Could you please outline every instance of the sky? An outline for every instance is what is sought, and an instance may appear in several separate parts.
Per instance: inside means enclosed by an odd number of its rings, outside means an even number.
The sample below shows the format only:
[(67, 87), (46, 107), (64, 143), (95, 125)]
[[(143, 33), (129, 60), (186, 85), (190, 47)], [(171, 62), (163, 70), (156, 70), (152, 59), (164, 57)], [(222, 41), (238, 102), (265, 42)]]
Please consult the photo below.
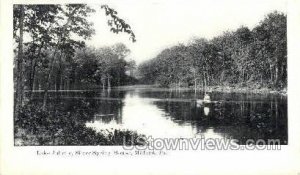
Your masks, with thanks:
[(275, 10), (286, 13), (287, 4), (287, 0), (184, 0), (146, 0), (127, 0), (126, 2), (122, 1), (106, 3), (117, 11), (119, 16), (123, 19), (130, 25), (136, 36), (137, 41), (133, 44), (129, 39), (129, 34), (115, 34), (110, 32), (104, 10), (100, 8), (100, 4), (90, 4), (96, 9), (96, 13), (91, 15), (90, 20), (93, 22), (96, 33), (87, 43), (90, 46), (96, 47), (107, 46), (122, 42), (132, 51), (126, 59), (134, 59), (138, 64), (144, 61), (155, 57), (161, 51), (166, 48), (179, 43), (186, 43), (193, 38), (198, 38), (203, 37), (209, 39), (222, 34), (225, 31), (233, 31), (241, 26), (246, 26), (251, 29), (258, 24), (269, 13)]

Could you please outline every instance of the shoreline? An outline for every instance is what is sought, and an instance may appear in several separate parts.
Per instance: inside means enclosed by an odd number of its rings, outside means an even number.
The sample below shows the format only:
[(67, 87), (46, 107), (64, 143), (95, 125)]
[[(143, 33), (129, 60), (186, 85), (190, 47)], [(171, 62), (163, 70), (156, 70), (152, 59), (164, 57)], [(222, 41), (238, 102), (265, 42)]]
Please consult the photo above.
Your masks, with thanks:
[[(207, 92), (213, 92), (234, 93), (245, 93), (266, 94), (276, 94), (284, 96), (288, 96), (287, 89), (285, 88), (280, 90), (276, 90), (268, 88), (263, 87), (263, 88), (248, 87), (228, 86), (207, 86), (206, 89)], [(158, 85), (142, 85), (136, 84), (138, 85), (131, 85), (117, 86), (110, 88), (113, 89), (129, 90), (140, 89), (145, 89), (154, 88), (158, 89), (162, 91), (167, 91), (171, 90), (172, 91), (194, 91), (194, 87), (182, 87), (178, 88), (174, 87), (161, 87)], [(81, 90), (80, 89), (76, 90), (48, 90), (48, 92), (71, 92), (88, 91), (92, 91), (103, 90), (101, 89), (85, 89)], [(204, 91), (202, 87), (201, 88), (197, 88), (197, 91), (203, 92)], [(35, 90), (32, 92), (44, 92), (44, 90)], [(24, 92), (28, 92), (30, 91), (26, 91)]]
[[(286, 88), (285, 88), (281, 90), (276, 90), (268, 88), (261, 88), (247, 87), (227, 86), (209, 86), (206, 88), (208, 92), (214, 92), (233, 93), (246, 93), (265, 94), (276, 94), (286, 96), (288, 95), (287, 90)], [(141, 89), (154, 88), (158, 88), (162, 90), (187, 91), (195, 90), (194, 89), (194, 87), (183, 87), (179, 88), (169, 87), (161, 87), (157, 85), (127, 85), (125, 86), (120, 86), (111, 88), (114, 89)], [(201, 88), (197, 88), (197, 91), (203, 91), (203, 90), (202, 86)]]
[(280, 95), (287, 96), (287, 90), (285, 89), (280, 90), (276, 90), (268, 88), (259, 88), (247, 87), (243, 87), (225, 86), (209, 86), (207, 88), (209, 92), (216, 92), (233, 93), (247, 93), (264, 94), (276, 94)]

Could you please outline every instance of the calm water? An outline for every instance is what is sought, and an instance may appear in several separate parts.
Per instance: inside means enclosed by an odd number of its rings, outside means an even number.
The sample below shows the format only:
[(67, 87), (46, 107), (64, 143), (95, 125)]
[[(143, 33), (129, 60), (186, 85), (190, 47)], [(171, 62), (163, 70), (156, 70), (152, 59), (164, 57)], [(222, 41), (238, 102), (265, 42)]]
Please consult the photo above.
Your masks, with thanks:
[[(201, 135), (207, 138), (229, 138), (238, 139), (240, 144), (244, 144), (246, 139), (280, 139), (280, 144), (287, 144), (287, 97), (276, 95), (272, 95), (229, 93), (211, 93), (211, 99), (217, 102), (207, 105), (200, 105), (195, 102), (195, 99), (203, 99), (203, 92), (185, 91), (178, 92), (173, 90), (154, 88), (135, 88), (131, 89), (113, 89), (110, 91), (90, 91), (56, 92), (50, 93), (53, 99), (59, 97), (51, 103), (58, 103), (63, 106), (66, 110), (70, 110), (74, 107), (84, 110), (88, 110), (91, 116), (90, 120), (86, 121), (86, 126), (90, 127), (99, 132), (105, 132), (106, 130), (119, 129), (130, 130), (148, 136), (166, 138), (188, 138)], [(83, 107), (82, 104), (88, 104), (89, 108)]]

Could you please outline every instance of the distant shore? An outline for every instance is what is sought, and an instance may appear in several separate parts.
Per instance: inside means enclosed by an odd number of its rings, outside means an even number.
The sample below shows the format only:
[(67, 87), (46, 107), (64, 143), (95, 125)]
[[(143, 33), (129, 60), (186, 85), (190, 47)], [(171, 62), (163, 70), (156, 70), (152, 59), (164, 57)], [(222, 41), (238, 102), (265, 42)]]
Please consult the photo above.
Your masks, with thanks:
[[(287, 96), (287, 89), (285, 88), (281, 90), (276, 90), (268, 88), (263, 87), (263, 88), (248, 87), (228, 86), (209, 86), (205, 89), (209, 92), (215, 92), (234, 93), (251, 93), (264, 94), (268, 93), (273, 94), (279, 94), (285, 96)], [(127, 86), (123, 86), (113, 87), (116, 89), (136, 89), (136, 88), (140, 89), (155, 88), (159, 88), (167, 90), (171, 89), (174, 90), (194, 90), (194, 87), (190, 87), (172, 88), (166, 88), (160, 87), (157, 85), (125, 85)], [(196, 89), (200, 91), (201, 91), (204, 89), (201, 87), (199, 88)]]
[[(269, 88), (262, 87), (262, 88), (251, 87), (229, 86), (207, 86), (206, 89), (207, 92), (214, 92), (235, 93), (246, 93), (267, 94), (277, 94), (285, 96), (287, 96), (287, 90), (288, 89), (284, 88), (280, 90), (276, 90)], [(146, 85), (139, 84), (135, 85), (131, 85), (117, 86), (111, 88), (114, 89), (120, 89), (124, 90), (139, 89), (146, 89), (155, 88), (164, 91), (174, 90), (174, 91), (178, 90), (183, 91), (189, 91), (194, 90), (194, 87), (182, 87), (178, 88), (172, 87), (161, 87), (158, 85)], [(90, 89), (82, 90), (81, 89), (75, 90), (47, 90), (50, 92), (62, 92), (69, 91), (67, 92), (86, 91), (94, 91), (99, 89), (92, 88), (94, 89)], [(197, 91), (204, 91), (202, 87), (198, 87), (200, 88), (197, 88)], [(32, 92), (44, 92), (44, 90), (35, 90)], [(25, 92), (27, 92), (26, 89)]]
[(273, 94), (278, 94), (282, 95), (287, 96), (287, 90), (285, 89), (280, 90), (276, 90), (268, 88), (260, 88), (248, 87), (244, 87), (226, 86), (211, 86), (207, 87), (207, 90), (211, 92), (226, 92), (231, 93), (229, 92), (244, 93), (257, 93), (264, 94), (268, 93)]

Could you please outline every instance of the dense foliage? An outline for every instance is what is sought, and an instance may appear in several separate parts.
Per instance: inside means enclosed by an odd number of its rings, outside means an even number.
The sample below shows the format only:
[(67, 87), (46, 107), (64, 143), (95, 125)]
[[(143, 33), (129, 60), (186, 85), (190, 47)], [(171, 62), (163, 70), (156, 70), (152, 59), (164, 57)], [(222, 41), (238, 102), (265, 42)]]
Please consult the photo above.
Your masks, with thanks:
[[(123, 44), (120, 43), (115, 45), (99, 48), (95, 48), (85, 47), (80, 49), (76, 49), (72, 54), (74, 56), (64, 55), (53, 65), (52, 71), (53, 71), (50, 81), (49, 89), (54, 90), (80, 90), (109, 88), (116, 86), (130, 84), (134, 83), (136, 80), (132, 77), (127, 72), (134, 68), (134, 64), (132, 67), (130, 62), (125, 60), (125, 58), (131, 51)], [(32, 90), (44, 90), (47, 85), (47, 71), (49, 67), (47, 63), (42, 63), (36, 67), (35, 78), (32, 85)], [(30, 87), (29, 81), (25, 81), (25, 88)], [(25, 72), (26, 76), (30, 73), (31, 69), (26, 69)], [(47, 62), (49, 55), (45, 55), (45, 62)]]
[[(96, 10), (85, 4), (66, 4), (64, 5), (14, 5), (13, 12), (13, 27), (14, 39), (16, 44), (15, 51), (15, 64), (14, 75), (16, 95), (15, 96), (15, 105), (16, 111), (25, 104), (24, 95), (24, 90), (28, 90), (30, 93), (34, 90), (40, 89), (44, 91), (44, 107), (46, 107), (48, 94), (48, 90), (73, 89), (79, 89), (79, 82), (90, 81), (88, 77), (84, 78), (80, 71), (84, 64), (90, 64), (82, 58), (85, 46), (85, 41), (90, 38), (94, 33), (93, 24), (87, 19)], [(121, 79), (125, 77), (124, 73), (126, 63), (123, 59), (129, 51), (124, 45), (119, 44), (111, 48), (105, 48), (100, 51), (94, 56), (99, 58), (95, 67), (102, 67), (97, 74), (103, 79), (102, 84), (104, 86), (104, 78), (107, 78), (107, 87), (111, 86), (110, 82), (112, 81), (112, 85), (118, 85), (122, 84)], [(112, 32), (117, 33), (122, 32), (129, 33), (131, 41), (136, 42), (135, 36), (130, 26), (122, 19), (117, 14), (115, 10), (106, 5), (98, 6), (103, 9), (108, 17), (108, 24)], [(103, 69), (104, 63), (108, 70)], [(107, 55), (107, 61), (102, 62)], [(112, 64), (117, 64), (114, 69)], [(93, 57), (90, 53), (89, 58)], [(94, 58), (94, 61), (98, 59)]]
[(143, 144), (143, 136), (131, 131), (125, 130), (111, 130), (106, 134), (102, 133), (98, 133), (94, 130), (85, 126), (86, 121), (91, 119), (93, 116), (88, 103), (81, 102), (80, 106), (86, 109), (83, 110), (74, 106), (67, 110), (58, 106), (52, 107), (52, 110), (45, 110), (37, 104), (27, 104), (21, 108), (18, 117), (15, 118), (15, 145), (122, 145)]
[(158, 54), (155, 58), (145, 62), (139, 66), (139, 72), (143, 83), (151, 84), (155, 83), (161, 86), (170, 87), (183, 87), (204, 85), (211, 86), (217, 85), (224, 86), (245, 86), (257, 88), (264, 87), (274, 89), (284, 89), (287, 85), (287, 55), (286, 16), (278, 12), (273, 12), (266, 16), (267, 17), (251, 30), (247, 27), (243, 26), (232, 32), (226, 32), (221, 35), (210, 40), (202, 39), (195, 39), (191, 42), (185, 45), (181, 44), (165, 49)]

